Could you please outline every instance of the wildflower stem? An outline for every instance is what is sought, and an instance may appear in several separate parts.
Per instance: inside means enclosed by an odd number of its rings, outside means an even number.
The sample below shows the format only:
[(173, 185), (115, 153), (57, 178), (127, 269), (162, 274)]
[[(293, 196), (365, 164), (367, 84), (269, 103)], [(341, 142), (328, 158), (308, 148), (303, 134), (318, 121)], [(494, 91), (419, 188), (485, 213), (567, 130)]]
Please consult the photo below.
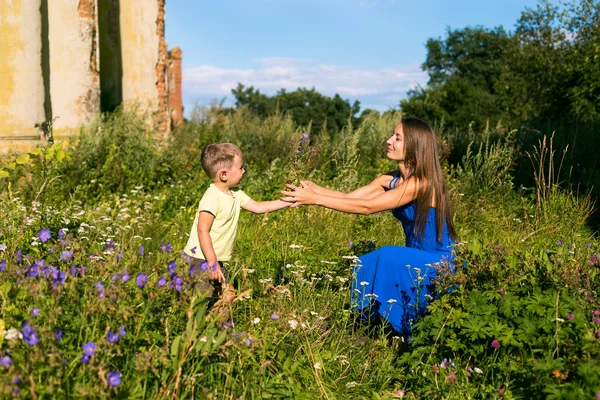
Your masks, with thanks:
[[(445, 320), (440, 329), (431, 350), (427, 360), (425, 364), (428, 365), (434, 352), (440, 337), (443, 332), (448, 321), (454, 309), (452, 308), (451, 308), (448, 315)], [(420, 380), (417, 382), (417, 386), (421, 380), (421, 378), (418, 379)]]

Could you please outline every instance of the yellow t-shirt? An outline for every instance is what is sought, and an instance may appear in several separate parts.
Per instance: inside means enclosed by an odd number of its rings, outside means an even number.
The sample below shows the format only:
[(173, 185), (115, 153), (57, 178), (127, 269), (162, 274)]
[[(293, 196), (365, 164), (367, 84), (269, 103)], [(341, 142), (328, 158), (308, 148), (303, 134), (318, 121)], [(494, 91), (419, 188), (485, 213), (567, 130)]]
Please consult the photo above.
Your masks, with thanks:
[(210, 235), (215, 253), (218, 261), (230, 261), (237, 229), (241, 206), (247, 203), (250, 199), (244, 192), (235, 188), (230, 189), (232, 195), (225, 194), (212, 183), (204, 194), (199, 203), (198, 211), (196, 214), (187, 244), (184, 250), (185, 254), (198, 259), (206, 259), (201, 249), (198, 234), (198, 220), (200, 212), (205, 211), (209, 212), (215, 216), (209, 235)]

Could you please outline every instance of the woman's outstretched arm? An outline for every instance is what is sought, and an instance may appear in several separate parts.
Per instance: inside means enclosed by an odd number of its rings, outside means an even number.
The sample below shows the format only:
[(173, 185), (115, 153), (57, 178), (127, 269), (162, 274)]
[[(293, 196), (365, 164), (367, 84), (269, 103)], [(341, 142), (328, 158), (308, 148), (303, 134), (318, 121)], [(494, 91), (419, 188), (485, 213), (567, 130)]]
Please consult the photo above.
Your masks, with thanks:
[(386, 210), (389, 210), (406, 204), (416, 199), (418, 191), (418, 183), (416, 177), (402, 182), (393, 190), (385, 191), (371, 198), (367, 198), (333, 197), (317, 193), (309, 187), (301, 187), (295, 188), (290, 185), (285, 185), (294, 191), (281, 191), (280, 193), (285, 196), (282, 200), (295, 203), (290, 207), (296, 207), (302, 205), (318, 205), (327, 208), (348, 213), (363, 214), (367, 215)]
[(379, 176), (370, 183), (351, 192), (345, 193), (320, 186), (308, 180), (301, 180), (302, 187), (312, 189), (316, 194), (339, 198), (357, 198), (368, 199), (373, 198), (384, 192), (389, 183), (392, 179), (392, 175), (385, 174), (380, 176)]

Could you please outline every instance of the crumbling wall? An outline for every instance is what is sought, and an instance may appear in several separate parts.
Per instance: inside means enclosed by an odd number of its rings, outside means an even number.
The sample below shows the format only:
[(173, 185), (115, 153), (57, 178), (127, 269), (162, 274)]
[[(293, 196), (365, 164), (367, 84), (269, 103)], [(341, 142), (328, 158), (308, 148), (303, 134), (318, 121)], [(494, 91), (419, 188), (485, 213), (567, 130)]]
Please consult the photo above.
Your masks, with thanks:
[(155, 0), (122, 0), (120, 6), (120, 21), (123, 74), (122, 78), (123, 98), (123, 104), (129, 106), (134, 105), (143, 109), (153, 111), (158, 107), (158, 93), (156, 85), (156, 67), (158, 60), (159, 39), (156, 33), (156, 21), (158, 17), (158, 8)]
[[(156, 127), (158, 132), (168, 133), (171, 126), (171, 116), (178, 118), (176, 124), (181, 122), (181, 50), (173, 53), (175, 58), (170, 61), (165, 37), (165, 0), (0, 0), (0, 25), (3, 29), (0, 38), (0, 151), (29, 149), (40, 143), (39, 129), (35, 126), (53, 117), (59, 117), (54, 125), (56, 135), (71, 134), (80, 126), (87, 123), (101, 111), (112, 111), (120, 104), (137, 107), (148, 116), (148, 122)], [(168, 75), (171, 68), (173, 73), (173, 87), (169, 89)], [(27, 144), (22, 148), (14, 145), (16, 139)]]
[(52, 102), (52, 115), (59, 118), (55, 124), (56, 129), (67, 128), (76, 128), (90, 121), (100, 110), (98, 43), (96, 17), (96, 0), (51, 0), (48, 7), (50, 58), (50, 94)]
[(182, 52), (179, 47), (174, 47), (169, 53), (168, 85), (168, 105), (172, 127), (179, 127), (183, 122), (182, 88), (182, 72), (181, 68)]
[(166, 135), (170, 129), (170, 118), (168, 110), (168, 104), (167, 81), (168, 71), (167, 67), (168, 59), (168, 50), (165, 38), (165, 0), (154, 0), (157, 2), (158, 12), (156, 23), (156, 34), (159, 40), (158, 53), (158, 59), (156, 65), (156, 84), (158, 95), (158, 107), (154, 116), (154, 121), (159, 132)]
[(44, 121), (44, 89), (41, 65), (41, 33), (40, 0), (3, 0), (0, 9), (0, 25), (2, 29), (0, 36), (0, 151), (4, 153), (9, 149), (18, 150), (22, 145), (22, 140), (39, 138), (39, 132), (35, 125)]

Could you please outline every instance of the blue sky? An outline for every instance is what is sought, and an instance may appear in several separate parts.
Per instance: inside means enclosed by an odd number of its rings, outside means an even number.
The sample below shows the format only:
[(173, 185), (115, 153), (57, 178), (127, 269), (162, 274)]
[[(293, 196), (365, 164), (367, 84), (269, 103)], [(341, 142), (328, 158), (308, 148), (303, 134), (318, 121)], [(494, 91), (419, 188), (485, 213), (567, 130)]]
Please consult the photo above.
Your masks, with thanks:
[(183, 100), (187, 115), (195, 105), (206, 105), (215, 99), (231, 106), (233, 99), (230, 91), (238, 82), (257, 88), (263, 93), (274, 94), (280, 87), (292, 91), (299, 87), (313, 88), (329, 96), (339, 93), (344, 99), (361, 101), (361, 109), (374, 108), (383, 111), (396, 106), (410, 88), (427, 83), (427, 76), (420, 68), (426, 57), (425, 44), (428, 38), (444, 37), (446, 30), (478, 25), (490, 28), (502, 25), (510, 32), (526, 7), (536, 8), (537, 0), (221, 0), (215, 1), (175, 0), (167, 2), (166, 19), (166, 37), (169, 47), (179, 46), (183, 51)]

